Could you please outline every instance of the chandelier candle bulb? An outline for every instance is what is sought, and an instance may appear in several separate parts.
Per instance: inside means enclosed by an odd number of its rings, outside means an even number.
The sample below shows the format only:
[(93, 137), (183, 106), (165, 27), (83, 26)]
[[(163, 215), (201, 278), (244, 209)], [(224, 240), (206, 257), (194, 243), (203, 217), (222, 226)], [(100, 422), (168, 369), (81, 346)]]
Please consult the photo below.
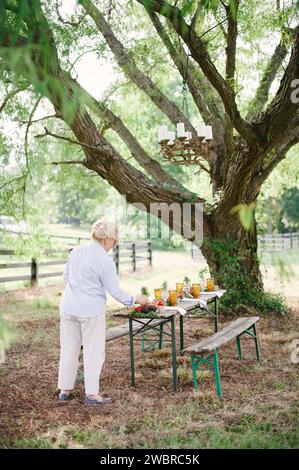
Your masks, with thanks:
[(160, 125), (158, 129), (158, 142), (160, 142), (164, 140), (168, 140), (168, 133), (167, 126), (165, 125)]
[(173, 145), (172, 144), (174, 143), (175, 139), (175, 132), (173, 131), (169, 132), (168, 133), (169, 144)]
[(181, 137), (185, 137), (185, 130), (184, 123), (177, 123), (177, 134), (178, 138)]
[(206, 128), (205, 124), (201, 123), (203, 124), (199, 124), (196, 130), (197, 130), (197, 133), (198, 137), (203, 138), (201, 139), (205, 138), (206, 134)]
[(212, 126), (206, 126), (206, 137), (205, 135), (206, 140), (212, 140), (213, 138)]

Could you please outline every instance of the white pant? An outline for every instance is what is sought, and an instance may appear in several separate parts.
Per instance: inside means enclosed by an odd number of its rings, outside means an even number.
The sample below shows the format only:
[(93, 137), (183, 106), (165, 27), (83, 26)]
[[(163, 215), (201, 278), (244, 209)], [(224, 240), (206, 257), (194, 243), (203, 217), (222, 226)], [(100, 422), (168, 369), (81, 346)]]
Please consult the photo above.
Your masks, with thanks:
[(99, 315), (94, 317), (86, 318), (70, 315), (62, 314), (60, 322), (60, 342), (61, 346), (58, 385), (59, 389), (69, 390), (73, 389), (76, 378), (78, 365), (78, 361), (81, 345), (83, 345), (84, 379), (86, 395), (95, 395), (99, 393), (99, 380), (105, 357), (105, 315)]

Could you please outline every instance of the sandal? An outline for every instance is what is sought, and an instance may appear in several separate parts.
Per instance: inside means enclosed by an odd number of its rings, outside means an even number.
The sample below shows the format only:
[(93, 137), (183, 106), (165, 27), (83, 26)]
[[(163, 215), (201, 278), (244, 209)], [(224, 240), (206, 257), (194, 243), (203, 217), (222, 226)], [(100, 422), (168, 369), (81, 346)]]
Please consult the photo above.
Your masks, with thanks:
[(102, 405), (107, 403), (111, 401), (112, 399), (111, 397), (105, 394), (102, 400), (94, 399), (96, 398), (86, 397), (84, 399), (84, 404)]
[(61, 401), (67, 401), (71, 400), (71, 395), (69, 394), (64, 394), (60, 393), (58, 396), (58, 400)]

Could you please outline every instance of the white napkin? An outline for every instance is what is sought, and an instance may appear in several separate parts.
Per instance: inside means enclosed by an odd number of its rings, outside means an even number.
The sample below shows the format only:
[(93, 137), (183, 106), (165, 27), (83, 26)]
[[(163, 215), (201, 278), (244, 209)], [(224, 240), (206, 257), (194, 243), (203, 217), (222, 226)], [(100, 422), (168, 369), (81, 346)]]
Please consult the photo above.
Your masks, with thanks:
[(189, 303), (187, 302), (193, 302), (195, 306), (197, 304), (205, 308), (207, 307), (207, 302), (203, 301), (205, 300), (199, 299), (193, 299), (189, 298), (185, 298), (180, 302), (184, 303), (185, 302)]
[(218, 291), (214, 291), (210, 292), (206, 291), (201, 292), (201, 295), (215, 295), (219, 298), (227, 291), (225, 290), (216, 290)]
[(168, 312), (173, 312), (171, 311), (177, 312), (181, 315), (185, 315), (187, 312), (186, 310), (181, 307), (176, 306), (170, 307), (172, 306), (166, 306), (165, 309), (166, 314)]

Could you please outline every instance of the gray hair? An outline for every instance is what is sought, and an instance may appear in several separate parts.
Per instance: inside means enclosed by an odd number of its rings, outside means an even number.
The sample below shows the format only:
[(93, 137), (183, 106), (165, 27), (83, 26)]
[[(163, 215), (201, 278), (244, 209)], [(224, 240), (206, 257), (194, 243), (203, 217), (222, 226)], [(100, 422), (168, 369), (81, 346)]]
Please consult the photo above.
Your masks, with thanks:
[(115, 224), (111, 222), (110, 222), (104, 218), (101, 218), (94, 223), (92, 227), (92, 238), (95, 238), (99, 240), (104, 238), (106, 237), (113, 238), (117, 238), (117, 228)]

